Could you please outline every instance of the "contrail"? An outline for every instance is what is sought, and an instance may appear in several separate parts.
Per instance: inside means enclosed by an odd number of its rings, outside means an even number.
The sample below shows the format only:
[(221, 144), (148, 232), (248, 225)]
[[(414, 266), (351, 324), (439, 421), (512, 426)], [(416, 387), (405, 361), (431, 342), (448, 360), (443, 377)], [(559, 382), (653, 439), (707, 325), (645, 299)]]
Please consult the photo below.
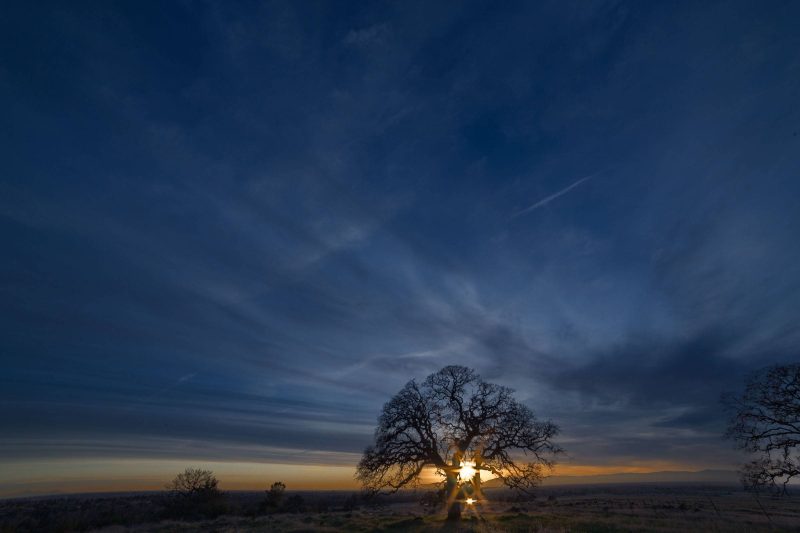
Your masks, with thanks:
[(522, 215), (546, 205), (557, 198), (567, 193), (584, 182), (600, 173), (596, 172), (580, 179), (563, 189), (536, 202), (528, 207), (514, 213), (511, 217), (512, 218)]

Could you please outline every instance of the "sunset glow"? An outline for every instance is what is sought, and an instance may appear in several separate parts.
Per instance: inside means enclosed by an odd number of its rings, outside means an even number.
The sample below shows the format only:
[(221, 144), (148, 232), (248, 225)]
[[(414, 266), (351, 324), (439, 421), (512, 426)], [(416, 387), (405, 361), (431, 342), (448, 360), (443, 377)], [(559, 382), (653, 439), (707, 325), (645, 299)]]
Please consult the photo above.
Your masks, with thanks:
[[(0, 479), (4, 480), (0, 488), (0, 496), (47, 494), (57, 492), (83, 492), (161, 490), (169, 478), (169, 473), (180, 471), (187, 464), (210, 468), (219, 475), (225, 490), (263, 490), (272, 482), (280, 480), (297, 489), (353, 490), (359, 487), (353, 477), (354, 465), (321, 465), (207, 461), (199, 460), (151, 460), (127, 459), (107, 460), (109, 459), (0, 461)], [(653, 463), (646, 465), (624, 465), (608, 466), (586, 465), (559, 465), (553, 474), (557, 476), (587, 476), (623, 473), (647, 473), (667, 471), (686, 471), (697, 470), (689, 465)], [(424, 472), (420, 481), (424, 484), (438, 483), (444, 480), (431, 468)], [(466, 469), (460, 471), (460, 480), (470, 481), (475, 472), (474, 463), (468, 463)], [(490, 472), (480, 471), (484, 483), (496, 477)]]
[(459, 470), (459, 476), (462, 481), (467, 481), (472, 480), (476, 473), (479, 471), (475, 469), (475, 462), (468, 462), (464, 462), (463, 461)]

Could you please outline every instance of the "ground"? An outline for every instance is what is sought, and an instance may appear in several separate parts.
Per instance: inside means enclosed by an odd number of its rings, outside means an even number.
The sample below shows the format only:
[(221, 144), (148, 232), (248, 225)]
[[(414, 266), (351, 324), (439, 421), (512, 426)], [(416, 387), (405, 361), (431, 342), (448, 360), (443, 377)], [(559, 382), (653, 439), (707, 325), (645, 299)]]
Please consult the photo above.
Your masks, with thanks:
[[(224, 515), (213, 520), (189, 521), (162, 520), (129, 525), (112, 525), (85, 529), (75, 517), (60, 531), (89, 530), (107, 533), (140, 532), (250, 532), (263, 531), (288, 532), (428, 532), (449, 531), (476, 532), (661, 531), (665, 532), (694, 531), (800, 531), (800, 494), (778, 499), (764, 495), (758, 498), (735, 487), (663, 486), (596, 486), (588, 487), (552, 488), (542, 491), (533, 501), (513, 501), (512, 496), (501, 491), (490, 491), (490, 499), (467, 510), (459, 525), (447, 524), (443, 512), (429, 512), (416, 503), (418, 495), (407, 494), (376, 506), (363, 506), (350, 510), (337, 508), (345, 496), (331, 493), (304, 493), (308, 508), (305, 512), (264, 515)], [(16, 514), (9, 512), (8, 501), (0, 504), (0, 531), (28, 530), (25, 522), (18, 522), (19, 529), (10, 528), (9, 518), (19, 517), (23, 507), (16, 507)], [(111, 502), (86, 498), (73, 502), (82, 509), (98, 510)], [(32, 512), (41, 514), (43, 507), (37, 507)], [(55, 530), (51, 521), (45, 530)], [(117, 507), (124, 506), (122, 501), (116, 500)], [(68, 513), (62, 501), (58, 506)], [(146, 508), (146, 499), (139, 502)]]

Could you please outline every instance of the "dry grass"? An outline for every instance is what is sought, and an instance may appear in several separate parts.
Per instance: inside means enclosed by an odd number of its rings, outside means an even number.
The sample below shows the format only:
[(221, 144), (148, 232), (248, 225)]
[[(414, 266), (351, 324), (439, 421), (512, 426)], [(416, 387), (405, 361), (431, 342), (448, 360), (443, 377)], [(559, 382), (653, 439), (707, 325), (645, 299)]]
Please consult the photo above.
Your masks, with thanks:
[(335, 504), (329, 507), (333, 510), (259, 516), (226, 515), (213, 520), (193, 522), (169, 521), (152, 522), (129, 526), (117, 525), (94, 530), (106, 533), (141, 532), (283, 532), (477, 532), (557, 532), (578, 531), (593, 532), (638, 531), (676, 532), (691, 531), (800, 531), (800, 497), (794, 496), (778, 500), (766, 497), (757, 502), (753, 495), (733, 488), (618, 486), (548, 489), (533, 501), (505, 501), (511, 496), (501, 491), (490, 491), (491, 500), (483, 502), (473, 510), (466, 511), (460, 524), (454, 527), (445, 521), (443, 513), (428, 514), (409, 496), (388, 500), (380, 507), (362, 507), (351, 511), (337, 510)]

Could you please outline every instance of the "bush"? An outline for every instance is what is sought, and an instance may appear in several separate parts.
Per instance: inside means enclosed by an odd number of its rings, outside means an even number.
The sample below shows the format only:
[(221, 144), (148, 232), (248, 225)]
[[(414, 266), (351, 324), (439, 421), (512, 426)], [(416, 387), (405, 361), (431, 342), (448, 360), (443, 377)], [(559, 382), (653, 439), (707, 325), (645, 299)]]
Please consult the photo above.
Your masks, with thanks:
[(187, 519), (206, 518), (214, 518), (227, 512), (228, 507), (225, 495), (217, 489), (218, 481), (212, 471), (200, 469), (188, 468), (184, 472), (177, 475), (166, 487), (168, 492), (165, 504), (165, 513), (170, 517)]
[(212, 471), (192, 468), (187, 468), (184, 472), (177, 475), (166, 487), (171, 493), (184, 497), (188, 497), (200, 494), (207, 495), (219, 492), (217, 488), (218, 482)]
[(278, 510), (284, 502), (286, 485), (282, 482), (278, 481), (273, 483), (268, 491), (266, 491), (266, 497), (263, 503), (263, 507), (265, 510), (274, 512)]

